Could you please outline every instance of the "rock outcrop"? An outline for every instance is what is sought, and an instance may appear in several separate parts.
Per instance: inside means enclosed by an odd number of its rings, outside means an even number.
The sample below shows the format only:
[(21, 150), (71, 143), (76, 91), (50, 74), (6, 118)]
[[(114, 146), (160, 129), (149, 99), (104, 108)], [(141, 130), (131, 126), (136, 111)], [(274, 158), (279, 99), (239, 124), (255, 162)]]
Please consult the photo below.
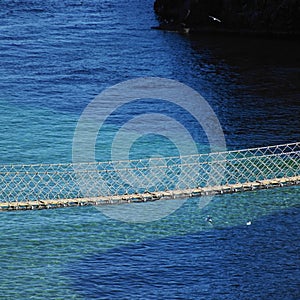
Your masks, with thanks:
[(232, 32), (266, 34), (279, 34), (296, 36), (300, 36), (300, 0), (156, 0), (154, 4), (154, 9), (159, 19), (161, 29), (182, 28), (189, 28), (193, 31)]

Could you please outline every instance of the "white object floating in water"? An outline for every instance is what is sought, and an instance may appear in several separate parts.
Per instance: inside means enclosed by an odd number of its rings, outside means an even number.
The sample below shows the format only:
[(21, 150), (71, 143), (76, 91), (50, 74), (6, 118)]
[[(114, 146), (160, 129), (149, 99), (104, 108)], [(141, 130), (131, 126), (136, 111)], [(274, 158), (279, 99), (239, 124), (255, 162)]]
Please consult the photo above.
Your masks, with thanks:
[(213, 221), (211, 217), (209, 216), (206, 217), (206, 222), (210, 223), (211, 225), (213, 222)]
[(253, 223), (251, 221), (247, 221), (246, 225), (249, 226)]

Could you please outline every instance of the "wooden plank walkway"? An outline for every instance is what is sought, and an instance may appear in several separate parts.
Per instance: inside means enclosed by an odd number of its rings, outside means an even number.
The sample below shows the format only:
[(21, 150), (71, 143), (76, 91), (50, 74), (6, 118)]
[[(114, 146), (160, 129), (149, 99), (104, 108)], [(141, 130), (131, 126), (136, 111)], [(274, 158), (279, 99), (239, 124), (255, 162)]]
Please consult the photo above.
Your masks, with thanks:
[(182, 198), (196, 197), (232, 193), (257, 190), (258, 189), (264, 189), (295, 185), (300, 185), (300, 176), (293, 177), (258, 181), (238, 184), (231, 184), (225, 185), (191, 189), (149, 193), (139, 194), (97, 197), (70, 199), (41, 200), (22, 202), (0, 202), (0, 211), (30, 210), (39, 209), (47, 209), (76, 206), (99, 205), (108, 205), (128, 203), (133, 203)]

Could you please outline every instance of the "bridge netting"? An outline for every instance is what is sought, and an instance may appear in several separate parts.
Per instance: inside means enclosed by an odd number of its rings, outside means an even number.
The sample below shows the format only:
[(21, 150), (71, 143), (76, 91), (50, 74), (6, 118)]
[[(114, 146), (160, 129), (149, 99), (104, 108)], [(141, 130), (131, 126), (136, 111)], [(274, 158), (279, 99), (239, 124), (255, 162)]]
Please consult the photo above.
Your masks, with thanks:
[(17, 202), (62, 199), (75, 199), (79, 198), (124, 195), (201, 188), (211, 186), (222, 186), (255, 182), (265, 180), (288, 178), (300, 176), (300, 142), (288, 144), (232, 151), (184, 156), (172, 157), (149, 158), (145, 159), (101, 162), (81, 163), (17, 165), (0, 165), (0, 202)]

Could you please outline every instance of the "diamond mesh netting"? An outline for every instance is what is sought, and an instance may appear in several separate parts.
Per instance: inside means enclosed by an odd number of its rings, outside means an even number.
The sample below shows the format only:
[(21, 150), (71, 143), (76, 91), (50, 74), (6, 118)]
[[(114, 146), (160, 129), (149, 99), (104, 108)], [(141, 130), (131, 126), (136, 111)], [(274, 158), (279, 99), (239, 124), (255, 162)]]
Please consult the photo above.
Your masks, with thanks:
[(91, 197), (101, 197), (119, 195), (124, 195), (201, 188), (212, 186), (222, 186), (249, 183), (258, 181), (296, 177), (300, 175), (300, 142), (297, 143), (225, 152), (176, 157), (152, 158), (136, 160), (131, 160), (87, 163), (19, 165), (0, 165), (0, 202), (17, 202), (62, 199), (73, 199)]

